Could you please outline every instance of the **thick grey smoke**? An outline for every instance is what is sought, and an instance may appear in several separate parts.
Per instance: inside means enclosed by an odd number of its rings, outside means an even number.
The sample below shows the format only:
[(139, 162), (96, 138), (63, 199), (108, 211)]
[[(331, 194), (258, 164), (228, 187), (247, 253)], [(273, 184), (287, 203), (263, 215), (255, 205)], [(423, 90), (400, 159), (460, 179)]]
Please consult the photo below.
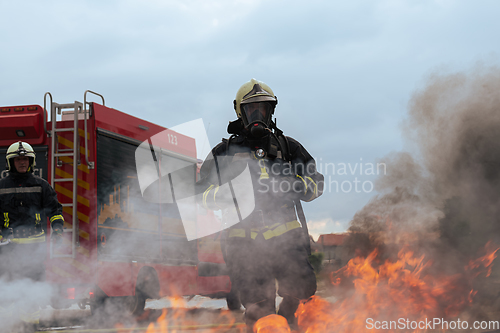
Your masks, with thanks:
[(425, 87), (415, 92), (409, 103), (408, 117), (402, 126), (412, 153), (394, 153), (384, 159), (389, 173), (378, 180), (376, 188), (380, 194), (353, 217), (350, 230), (358, 233), (349, 240), (348, 244), (360, 247), (359, 241), (363, 240), (362, 249), (367, 251), (382, 244), (433, 242), (454, 255), (475, 255), (477, 249), (484, 246), (489, 239), (500, 243), (500, 158), (500, 68), (477, 66), (470, 71), (451, 74), (436, 73), (429, 77)]
[(0, 301), (0, 316), (2, 320), (0, 331), (5, 332), (12, 330), (17, 330), (23, 324), (22, 320), (28, 320), (34, 312), (50, 303), (50, 298), (54, 291), (50, 284), (42, 282), (37, 282), (27, 279), (10, 280), (3, 276), (0, 280), (0, 293), (2, 296), (2, 301)]

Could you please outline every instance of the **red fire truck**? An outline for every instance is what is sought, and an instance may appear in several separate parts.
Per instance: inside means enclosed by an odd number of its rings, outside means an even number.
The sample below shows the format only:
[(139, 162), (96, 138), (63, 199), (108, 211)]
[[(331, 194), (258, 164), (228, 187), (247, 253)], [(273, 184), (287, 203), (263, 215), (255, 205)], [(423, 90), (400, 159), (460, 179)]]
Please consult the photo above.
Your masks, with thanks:
[[(230, 280), (225, 274), (220, 242), (216, 235), (188, 242), (176, 205), (172, 203), (151, 203), (142, 198), (136, 169), (135, 152), (142, 142), (168, 129), (105, 106), (104, 96), (86, 90), (83, 103), (60, 104), (53, 102), (50, 92), (45, 94), (43, 107), (36, 105), (0, 107), (0, 160), (4, 160), (7, 147), (15, 141), (24, 141), (32, 145), (36, 153), (35, 174), (49, 181), (55, 190), (63, 207), (65, 221), (62, 245), (50, 242), (50, 223), (46, 224), (47, 239), (46, 282), (53, 284), (56, 292), (52, 300), (52, 307), (64, 307), (76, 301), (82, 308), (89, 304), (94, 312), (109, 300), (125, 305), (131, 312), (140, 313), (144, 308), (146, 299), (174, 295), (209, 295), (228, 296), (229, 308), (240, 308), (230, 291)], [(162, 162), (193, 166), (192, 177), (196, 177), (196, 148), (194, 139), (172, 131), (161, 140), (155, 140)], [(198, 223), (214, 223), (215, 215), (198, 207)], [(95, 102), (87, 102), (87, 94), (102, 101), (102, 105)], [(7, 176), (5, 169), (0, 176)]]

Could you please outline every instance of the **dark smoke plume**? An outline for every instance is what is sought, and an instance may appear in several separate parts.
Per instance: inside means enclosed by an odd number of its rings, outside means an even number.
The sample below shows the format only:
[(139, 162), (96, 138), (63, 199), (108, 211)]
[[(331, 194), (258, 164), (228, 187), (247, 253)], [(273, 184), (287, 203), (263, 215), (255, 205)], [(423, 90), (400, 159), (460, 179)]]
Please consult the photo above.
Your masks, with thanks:
[(408, 243), (424, 245), (432, 244), (435, 249), (439, 248), (444, 257), (459, 259), (472, 256), (490, 240), (500, 245), (500, 68), (477, 66), (470, 71), (452, 74), (436, 73), (429, 77), (424, 88), (415, 92), (409, 103), (408, 117), (402, 125), (411, 153), (394, 153), (384, 159), (389, 173), (377, 181), (376, 188), (380, 194), (355, 215), (351, 222), (350, 231), (354, 233), (347, 242), (348, 246), (364, 254), (376, 247), (389, 247), (395, 244)]

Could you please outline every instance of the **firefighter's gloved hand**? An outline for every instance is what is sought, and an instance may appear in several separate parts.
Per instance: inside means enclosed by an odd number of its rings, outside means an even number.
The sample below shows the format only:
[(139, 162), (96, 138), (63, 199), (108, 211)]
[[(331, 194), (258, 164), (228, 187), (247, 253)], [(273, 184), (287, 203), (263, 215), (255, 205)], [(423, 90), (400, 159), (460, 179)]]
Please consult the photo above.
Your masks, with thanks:
[(291, 176), (282, 176), (278, 178), (277, 186), (273, 190), (277, 191), (277, 194), (281, 195), (285, 195), (294, 197), (299, 198), (304, 195), (306, 189), (305, 184), (300, 177), (289, 175)]
[(2, 230), (0, 230), (0, 243), (4, 243), (8, 241), (8, 237), (6, 235), (4, 236), (2, 232)]
[(13, 238), (13, 229), (11, 228), (6, 228), (8, 229), (0, 230), (0, 240), (4, 242), (8, 241), (8, 240)]
[(52, 229), (52, 233), (51, 237), (55, 244), (58, 245), (62, 244), (63, 230), (62, 226), (58, 225), (54, 225)]

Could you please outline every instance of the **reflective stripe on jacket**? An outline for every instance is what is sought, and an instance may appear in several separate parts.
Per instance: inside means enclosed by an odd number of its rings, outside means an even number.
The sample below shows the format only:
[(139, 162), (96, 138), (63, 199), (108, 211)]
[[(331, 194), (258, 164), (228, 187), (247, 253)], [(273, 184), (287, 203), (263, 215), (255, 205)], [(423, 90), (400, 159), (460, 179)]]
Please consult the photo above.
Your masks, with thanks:
[[(62, 214), (62, 206), (58, 201), (56, 193), (47, 181), (30, 173), (22, 174), (10, 173), (7, 177), (0, 179), (0, 215), (3, 219), (3, 223), (0, 224), (1, 229), (11, 228), (15, 231), (19, 227), (33, 227), (40, 231), (41, 227), (45, 227), (46, 216), (48, 217), (52, 225), (57, 224), (63, 225), (64, 221)], [(28, 236), (32, 236), (35, 232), (31, 232)]]
[[(271, 238), (279, 236), (291, 230), (301, 227), (301, 224), (296, 220), (290, 222), (284, 223), (277, 223), (270, 226), (266, 226), (259, 228), (254, 228), (250, 229), (251, 237), (252, 239), (256, 239), (257, 235), (262, 234), (265, 240), (271, 239)], [(230, 228), (228, 235), (229, 238), (233, 237), (237, 237), (246, 238), (246, 230), (242, 228)]]

